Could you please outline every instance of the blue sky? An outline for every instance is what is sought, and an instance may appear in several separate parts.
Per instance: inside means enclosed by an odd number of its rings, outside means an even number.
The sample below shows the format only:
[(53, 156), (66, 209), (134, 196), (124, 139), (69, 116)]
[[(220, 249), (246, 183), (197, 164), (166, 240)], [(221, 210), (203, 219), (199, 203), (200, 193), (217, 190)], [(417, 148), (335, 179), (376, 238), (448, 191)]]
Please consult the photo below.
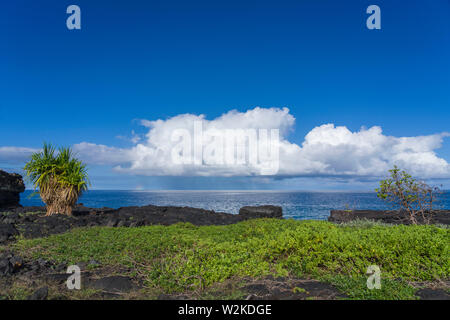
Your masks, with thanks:
[[(215, 119), (233, 109), (243, 113), (256, 108), (288, 108), (295, 122), (285, 139), (300, 146), (311, 129), (330, 123), (355, 132), (364, 127), (381, 126), (384, 136), (401, 137), (426, 136), (450, 131), (450, 0), (334, 1), (330, 0), (292, 1), (85, 1), (28, 1), (16, 0), (0, 5), (0, 147), (39, 148), (44, 140), (59, 145), (74, 145), (84, 142), (121, 149), (133, 148), (134, 143), (123, 137), (130, 137), (132, 129), (137, 135), (147, 133), (150, 128), (139, 125), (139, 119), (164, 120), (183, 114), (204, 114), (207, 119)], [(333, 177), (321, 174), (296, 174), (288, 179), (253, 180), (242, 177), (223, 178), (187, 176), (162, 176), (142, 175), (136, 172), (120, 173), (114, 170), (115, 164), (90, 163), (93, 188), (132, 189), (211, 189), (280, 188), (303, 189), (350, 189), (371, 188), (373, 183), (357, 176)], [(82, 13), (82, 30), (66, 29), (66, 7), (71, 4), (79, 5)], [(366, 29), (366, 9), (371, 3), (381, 7), (382, 30)], [(0, 166), (11, 171), (23, 167), (23, 160), (5, 152), (0, 158)], [(433, 149), (437, 158), (450, 162), (450, 139), (443, 138), (441, 146)], [(435, 173), (430, 178), (441, 179), (448, 186), (447, 174)]]

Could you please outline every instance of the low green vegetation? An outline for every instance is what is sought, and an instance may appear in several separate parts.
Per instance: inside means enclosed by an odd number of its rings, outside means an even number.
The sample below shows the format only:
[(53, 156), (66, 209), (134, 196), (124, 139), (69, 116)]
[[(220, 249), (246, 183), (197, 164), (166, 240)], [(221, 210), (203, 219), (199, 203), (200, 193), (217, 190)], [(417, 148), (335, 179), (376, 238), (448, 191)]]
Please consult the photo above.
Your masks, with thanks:
[(380, 289), (375, 289), (371, 290), (367, 289), (367, 277), (363, 276), (354, 276), (350, 277), (341, 275), (335, 275), (328, 278), (330, 282), (334, 284), (339, 290), (346, 293), (350, 297), (354, 299), (360, 299), (367, 300), (371, 299), (376, 300), (386, 300), (411, 299), (415, 299), (414, 292), (415, 294), (416, 289), (410, 285), (407, 281), (397, 278), (398, 279), (382, 278), (382, 285)]
[[(143, 278), (148, 288), (157, 288), (169, 293), (202, 290), (229, 279), (247, 277), (261, 278), (268, 275), (310, 278), (331, 282), (351, 298), (362, 299), (404, 299), (413, 298), (414, 290), (408, 283), (448, 279), (450, 274), (449, 251), (450, 230), (430, 225), (401, 225), (389, 226), (373, 223), (338, 225), (323, 221), (304, 221), (269, 219), (257, 219), (226, 226), (207, 226), (197, 227), (186, 223), (167, 226), (150, 226), (135, 228), (121, 228), (98, 227), (75, 229), (67, 233), (32, 240), (20, 239), (14, 244), (15, 250), (31, 258), (39, 258), (72, 264), (95, 259), (104, 265), (132, 267), (133, 272)], [(369, 265), (378, 265), (381, 269), (382, 289), (369, 290), (366, 286), (366, 270)]]

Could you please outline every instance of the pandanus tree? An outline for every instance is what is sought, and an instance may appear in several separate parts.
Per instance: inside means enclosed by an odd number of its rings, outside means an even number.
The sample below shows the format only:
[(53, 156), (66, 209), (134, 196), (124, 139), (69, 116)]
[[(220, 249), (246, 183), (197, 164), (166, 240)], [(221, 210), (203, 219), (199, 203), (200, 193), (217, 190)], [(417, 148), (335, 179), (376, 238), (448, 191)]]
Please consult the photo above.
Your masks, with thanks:
[(61, 214), (71, 215), (73, 208), (81, 194), (88, 189), (89, 182), (86, 165), (76, 158), (70, 148), (61, 148), (57, 151), (52, 145), (44, 143), (42, 150), (31, 155), (30, 161), (25, 165), (24, 169), (28, 179), (33, 183), (35, 190), (40, 196), (42, 200), (46, 205), (47, 211), (46, 215)]

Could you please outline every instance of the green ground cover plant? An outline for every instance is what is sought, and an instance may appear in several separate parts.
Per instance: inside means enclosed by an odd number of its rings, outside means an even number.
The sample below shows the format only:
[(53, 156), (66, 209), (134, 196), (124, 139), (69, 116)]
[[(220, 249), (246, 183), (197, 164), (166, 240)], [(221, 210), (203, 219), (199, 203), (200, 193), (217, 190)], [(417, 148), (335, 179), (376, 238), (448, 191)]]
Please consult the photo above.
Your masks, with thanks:
[[(450, 230), (431, 225), (386, 225), (366, 222), (338, 225), (323, 221), (304, 221), (269, 219), (257, 219), (226, 226), (195, 226), (185, 223), (168, 226), (148, 226), (136, 228), (125, 228), (96, 227), (75, 229), (69, 232), (38, 239), (19, 239), (13, 246), (22, 254), (31, 258), (41, 258), (70, 264), (95, 259), (104, 265), (133, 267), (134, 273), (144, 277), (146, 286), (162, 288), (166, 292), (180, 292), (188, 290), (201, 290), (228, 279), (248, 276), (258, 278), (269, 275), (311, 278), (332, 282), (343, 292), (356, 299), (379, 298), (391, 299), (412, 298), (414, 290), (408, 283), (416, 281), (434, 281), (450, 278), (449, 248)], [(365, 285), (368, 265), (379, 265), (381, 272), (383, 290), (368, 290)]]

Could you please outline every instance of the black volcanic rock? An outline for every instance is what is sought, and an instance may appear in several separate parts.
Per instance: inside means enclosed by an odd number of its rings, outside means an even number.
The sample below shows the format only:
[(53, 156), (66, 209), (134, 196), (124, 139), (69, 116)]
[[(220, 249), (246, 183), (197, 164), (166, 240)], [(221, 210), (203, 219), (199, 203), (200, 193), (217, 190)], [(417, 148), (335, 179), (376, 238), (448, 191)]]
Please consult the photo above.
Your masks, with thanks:
[(9, 240), (15, 239), (14, 238), (15, 236), (19, 234), (19, 233), (13, 224), (7, 223), (0, 223), (0, 244), (7, 242)]
[(20, 199), (20, 193), (25, 190), (25, 186), (21, 175), (13, 173), (11, 174), (4, 171), (0, 170), (0, 208), (21, 206), (19, 205)]
[[(341, 223), (349, 222), (355, 220), (361, 220), (361, 219), (377, 221), (385, 223), (398, 224), (410, 224), (409, 218), (405, 212), (397, 210), (331, 210), (329, 215), (328, 221), (332, 222)], [(436, 224), (442, 224), (446, 225), (450, 224), (450, 210), (434, 210), (433, 213), (431, 223)], [(418, 223), (424, 223), (420, 219), (418, 216)]]
[(46, 300), (48, 296), (48, 287), (43, 287), (37, 290), (31, 295), (26, 299), (28, 300)]
[(282, 218), (282, 208), (278, 206), (266, 205), (262, 206), (246, 206), (242, 207), (239, 211), (239, 216), (240, 216), (245, 219), (264, 218)]
[(446, 290), (442, 289), (423, 288), (417, 291), (416, 294), (421, 300), (450, 300), (450, 295)]
[(99, 279), (90, 281), (87, 286), (94, 289), (101, 290), (109, 292), (117, 293), (122, 292), (128, 292), (136, 288), (136, 287), (131, 278), (124, 276), (111, 276)]
[(247, 207), (240, 214), (233, 214), (189, 207), (158, 206), (150, 205), (140, 207), (136, 206), (122, 207), (118, 209), (106, 208), (90, 208), (79, 205), (74, 208), (72, 216), (60, 215), (45, 216), (45, 207), (21, 207), (11, 208), (0, 214), (0, 244), (10, 242), (19, 234), (27, 238), (45, 237), (54, 234), (63, 233), (73, 228), (98, 226), (117, 227), (139, 227), (149, 225), (169, 225), (181, 222), (190, 223), (197, 226), (208, 225), (228, 225), (249, 219), (265, 217), (282, 218), (282, 207), (269, 206), (253, 207)]

